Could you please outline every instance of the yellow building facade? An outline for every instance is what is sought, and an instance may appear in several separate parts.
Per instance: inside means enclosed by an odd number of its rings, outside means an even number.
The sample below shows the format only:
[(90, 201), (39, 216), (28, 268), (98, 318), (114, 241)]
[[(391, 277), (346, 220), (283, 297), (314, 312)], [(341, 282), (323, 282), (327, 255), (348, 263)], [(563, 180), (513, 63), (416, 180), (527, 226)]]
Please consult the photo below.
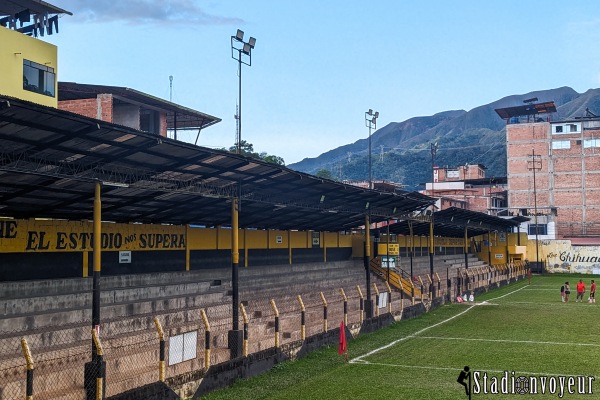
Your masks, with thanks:
[(56, 108), (58, 103), (57, 80), (57, 47), (51, 44), (11, 29), (0, 26), (0, 94), (9, 96)]

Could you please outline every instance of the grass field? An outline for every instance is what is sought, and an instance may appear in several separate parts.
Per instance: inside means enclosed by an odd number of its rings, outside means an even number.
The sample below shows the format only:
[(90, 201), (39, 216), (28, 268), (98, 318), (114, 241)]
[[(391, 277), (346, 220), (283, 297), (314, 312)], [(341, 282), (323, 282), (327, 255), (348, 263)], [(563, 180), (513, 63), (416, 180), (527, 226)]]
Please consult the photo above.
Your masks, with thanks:
[[(466, 303), (446, 305), (415, 319), (400, 322), (374, 333), (362, 335), (348, 342), (350, 363), (345, 363), (334, 347), (325, 348), (302, 359), (281, 364), (269, 372), (255, 378), (238, 382), (230, 388), (211, 393), (202, 399), (423, 399), (467, 399), (464, 388), (455, 381), (465, 365), (479, 373), (476, 388), (474, 376), (472, 398), (520, 398), (553, 399), (561, 398), (600, 399), (600, 304), (588, 304), (586, 294), (584, 303), (575, 303), (575, 285), (580, 276), (549, 276), (532, 276), (530, 285), (526, 280), (490, 292), (475, 299), (475, 305)], [(537, 394), (511, 394), (513, 378), (518, 389), (525, 385), (516, 379), (524, 375), (529, 384), (538, 383)], [(570, 280), (572, 293), (569, 303), (561, 303), (560, 286), (566, 280)], [(504, 371), (508, 371), (508, 394), (501, 394)], [(589, 292), (591, 275), (582, 276)], [(494, 378), (498, 394), (492, 394)], [(541, 395), (543, 382), (546, 394)], [(587, 394), (577, 394), (581, 388)], [(551, 394), (553, 383), (557, 386)], [(482, 381), (486, 372), (487, 382)]]

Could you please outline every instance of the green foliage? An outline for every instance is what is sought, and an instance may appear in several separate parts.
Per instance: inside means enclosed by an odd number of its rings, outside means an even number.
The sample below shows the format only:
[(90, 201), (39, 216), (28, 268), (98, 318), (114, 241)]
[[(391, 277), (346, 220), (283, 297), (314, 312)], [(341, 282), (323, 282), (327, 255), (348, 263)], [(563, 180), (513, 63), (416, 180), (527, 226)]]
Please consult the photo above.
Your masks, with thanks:
[(315, 175), (318, 177), (328, 179), (333, 180), (334, 178), (330, 170), (324, 169), (319, 169), (321, 170), (317, 171)]
[[(600, 370), (596, 355), (600, 344), (596, 321), (599, 305), (584, 303), (561, 303), (559, 287), (566, 280), (577, 281), (579, 276), (571, 275), (567, 276), (554, 276), (532, 277), (531, 286), (525, 280), (477, 297), (479, 305), (459, 304), (445, 305), (417, 318), (401, 321), (372, 334), (361, 334), (355, 339), (350, 339), (348, 345), (350, 359), (375, 351), (361, 362), (345, 363), (334, 346), (324, 348), (298, 360), (281, 364), (274, 370), (254, 378), (239, 381), (233, 387), (215, 392), (202, 398), (209, 400), (228, 399), (377, 399), (465, 399), (464, 389), (455, 381), (464, 365), (469, 365), (472, 371), (487, 371), (491, 375), (500, 377), (503, 371), (515, 371), (516, 376), (542, 374), (599, 376)], [(558, 394), (534, 395), (538, 399), (556, 399)], [(582, 276), (589, 287), (589, 276)], [(597, 393), (599, 383), (594, 382), (594, 388)], [(507, 398), (499, 395), (489, 397)]]
[[(280, 165), (285, 165), (285, 162), (283, 158), (275, 155), (270, 155), (265, 152), (258, 153), (254, 151), (253, 144), (249, 143), (242, 139), (240, 149), (242, 155), (250, 157), (259, 159), (269, 163)], [(237, 143), (228, 149), (230, 152), (237, 153), (238, 148)]]

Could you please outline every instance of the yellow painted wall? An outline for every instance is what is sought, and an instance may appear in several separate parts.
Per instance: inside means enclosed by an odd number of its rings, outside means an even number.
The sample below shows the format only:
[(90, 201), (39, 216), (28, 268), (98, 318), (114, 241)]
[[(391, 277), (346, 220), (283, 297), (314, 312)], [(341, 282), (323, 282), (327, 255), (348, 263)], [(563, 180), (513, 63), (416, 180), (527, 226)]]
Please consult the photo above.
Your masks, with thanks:
[(356, 234), (352, 236), (352, 253), (353, 257), (364, 257), (364, 242), (365, 238), (364, 234)]
[(48, 106), (57, 108), (57, 96), (52, 97), (29, 91), (23, 89), (23, 59), (29, 60), (39, 64), (48, 66), (53, 68), (56, 77), (55, 82), (55, 94), (57, 95), (58, 70), (57, 59), (57, 47), (51, 44), (10, 29), (0, 26), (0, 94), (6, 95)]
[(494, 265), (505, 264), (509, 261), (507, 261), (507, 256), (506, 252), (507, 250), (505, 246), (491, 246), (491, 259), (492, 257), (491, 264)]
[[(102, 223), (102, 245), (104, 250), (136, 251), (141, 250), (185, 250), (187, 241), (189, 250), (198, 250), (231, 249), (231, 228), (189, 228), (186, 236), (186, 226)], [(32, 219), (27, 220), (0, 219), (0, 253), (31, 252), (56, 252), (92, 251), (93, 222), (81, 221), (39, 220)], [(248, 248), (263, 249), (288, 249), (288, 232), (277, 230), (239, 230), (240, 248), (244, 248), (244, 241)], [(332, 248), (341, 247), (351, 247), (353, 243), (353, 235), (339, 235), (333, 232), (322, 233), (321, 247), (324, 241), (327, 247)], [(300, 231), (291, 231), (291, 248), (312, 248), (312, 243), (307, 247), (307, 236), (310, 240), (310, 232)], [(278, 235), (281, 239), (281, 243), (277, 243)]]
[[(338, 233), (334, 232), (324, 232), (324, 236), (325, 236), (323, 241), (325, 245), (325, 247), (329, 248), (338, 247)], [(321, 248), (322, 246), (323, 248), (323, 242), (322, 244)]]
[(307, 232), (303, 231), (291, 231), (291, 244), (292, 248), (306, 248), (310, 246), (307, 246)]
[[(269, 230), (268, 241), (268, 248), (275, 249), (283, 249), (288, 248), (288, 236), (286, 231), (276, 230)], [(277, 243), (279, 239), (280, 243)]]
[(211, 228), (189, 228), (189, 245), (191, 249), (200, 250), (210, 250), (216, 248), (217, 240), (217, 229)]
[[(554, 273), (573, 273), (600, 274), (600, 246), (573, 246), (569, 240), (539, 240), (539, 252), (540, 260), (546, 260), (548, 271)], [(532, 254), (528, 259), (535, 260), (535, 240), (528, 241), (528, 254)]]

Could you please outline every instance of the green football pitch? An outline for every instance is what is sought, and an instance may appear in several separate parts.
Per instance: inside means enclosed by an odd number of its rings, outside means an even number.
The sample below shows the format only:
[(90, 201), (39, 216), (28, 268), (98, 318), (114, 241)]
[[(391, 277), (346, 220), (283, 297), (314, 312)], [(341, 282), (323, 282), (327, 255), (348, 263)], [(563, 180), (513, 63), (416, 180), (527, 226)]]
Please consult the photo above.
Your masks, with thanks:
[[(464, 367), (469, 366), (471, 374), (471, 398), (600, 399), (600, 305), (587, 302), (591, 276), (553, 275), (549, 276), (532, 276), (530, 284), (524, 280), (476, 297), (474, 303), (448, 304), (414, 319), (399, 322), (377, 332), (362, 335), (348, 342), (349, 362), (345, 362), (333, 346), (313, 353), (304, 358), (280, 364), (270, 371), (252, 379), (241, 380), (229, 388), (209, 394), (202, 399), (412, 399), (468, 399), (464, 388), (456, 381)], [(583, 303), (575, 303), (575, 284), (581, 277), (587, 285)], [(560, 287), (567, 279), (570, 283), (572, 292), (568, 303), (561, 302)]]

